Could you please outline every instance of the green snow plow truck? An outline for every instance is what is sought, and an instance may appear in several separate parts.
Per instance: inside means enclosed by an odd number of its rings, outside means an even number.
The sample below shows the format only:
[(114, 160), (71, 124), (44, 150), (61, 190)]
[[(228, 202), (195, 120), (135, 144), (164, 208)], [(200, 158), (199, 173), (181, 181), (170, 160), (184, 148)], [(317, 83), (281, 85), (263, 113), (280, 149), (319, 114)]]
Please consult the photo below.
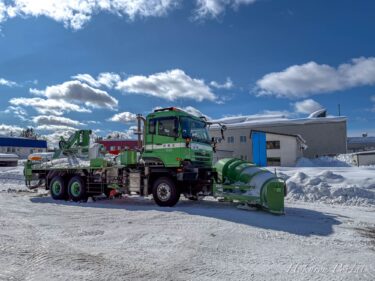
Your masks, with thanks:
[(55, 152), (52, 160), (47, 160), (37, 155), (30, 155), (26, 163), (24, 172), (26, 184), (30, 189), (44, 187), (50, 191), (52, 197), (57, 200), (86, 201), (88, 197), (104, 194), (108, 196), (113, 193), (136, 194), (143, 196), (153, 195), (154, 201), (160, 206), (174, 206), (179, 200), (181, 194), (191, 200), (197, 200), (199, 196), (209, 195), (256, 206), (281, 215), (284, 211), (284, 205), (285, 183), (266, 169), (261, 169), (238, 159), (223, 159), (213, 166), (213, 154), (216, 150), (216, 142), (208, 136), (208, 126), (214, 125), (220, 127), (224, 139), (225, 126), (221, 124), (214, 124), (208, 121), (203, 117), (197, 117), (177, 108), (173, 107), (155, 110), (145, 118), (138, 114), (138, 130), (134, 133), (138, 134), (138, 150), (122, 150), (117, 157), (110, 157), (105, 153), (105, 149), (99, 144), (90, 145), (90, 130), (79, 130), (67, 140), (60, 138), (59, 149)]

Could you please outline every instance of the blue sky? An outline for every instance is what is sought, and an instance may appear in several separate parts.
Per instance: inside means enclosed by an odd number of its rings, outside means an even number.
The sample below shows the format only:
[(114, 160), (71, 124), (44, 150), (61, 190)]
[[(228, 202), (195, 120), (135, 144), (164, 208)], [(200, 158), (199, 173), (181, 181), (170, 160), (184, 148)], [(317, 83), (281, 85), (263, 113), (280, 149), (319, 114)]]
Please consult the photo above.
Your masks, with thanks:
[(129, 132), (136, 112), (146, 114), (156, 107), (174, 105), (192, 110), (197, 109), (212, 118), (236, 115), (271, 114), (283, 114), (293, 118), (303, 117), (321, 107), (327, 108), (330, 115), (337, 115), (340, 103), (342, 115), (348, 116), (348, 135), (360, 135), (363, 131), (375, 135), (375, 32), (375, 1), (271, 0), (200, 0), (194, 1), (172, 0), (136, 1), (84, 0), (73, 2), (61, 0), (40, 1), (24, 0), (0, 0), (0, 130), (4, 133), (31, 125), (44, 135), (52, 135), (75, 128), (92, 128), (104, 135), (111, 131)]

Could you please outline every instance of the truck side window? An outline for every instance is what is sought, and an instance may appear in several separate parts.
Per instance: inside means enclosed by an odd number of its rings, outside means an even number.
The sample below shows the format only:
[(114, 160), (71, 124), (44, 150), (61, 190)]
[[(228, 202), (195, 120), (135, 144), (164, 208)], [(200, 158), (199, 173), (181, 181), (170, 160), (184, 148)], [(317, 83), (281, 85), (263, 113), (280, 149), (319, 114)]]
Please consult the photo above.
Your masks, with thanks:
[(168, 136), (173, 137), (177, 137), (178, 127), (177, 119), (175, 118), (163, 118), (158, 120), (158, 135)]
[(155, 134), (156, 132), (156, 119), (150, 119), (149, 122), (149, 134)]

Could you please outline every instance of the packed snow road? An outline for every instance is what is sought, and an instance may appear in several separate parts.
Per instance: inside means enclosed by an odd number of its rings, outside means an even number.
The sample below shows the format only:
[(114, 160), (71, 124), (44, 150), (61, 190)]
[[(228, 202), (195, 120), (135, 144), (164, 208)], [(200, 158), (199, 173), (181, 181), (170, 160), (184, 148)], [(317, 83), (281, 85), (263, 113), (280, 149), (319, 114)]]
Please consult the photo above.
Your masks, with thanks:
[(214, 280), (375, 280), (375, 208), (305, 203), (287, 202), (286, 216), (276, 216), (258, 211), (240, 210), (231, 205), (209, 201), (195, 202), (182, 200), (175, 208), (159, 208), (149, 199), (126, 198), (85, 203), (55, 201), (39, 193), (19, 192), (0, 192), (0, 280)]

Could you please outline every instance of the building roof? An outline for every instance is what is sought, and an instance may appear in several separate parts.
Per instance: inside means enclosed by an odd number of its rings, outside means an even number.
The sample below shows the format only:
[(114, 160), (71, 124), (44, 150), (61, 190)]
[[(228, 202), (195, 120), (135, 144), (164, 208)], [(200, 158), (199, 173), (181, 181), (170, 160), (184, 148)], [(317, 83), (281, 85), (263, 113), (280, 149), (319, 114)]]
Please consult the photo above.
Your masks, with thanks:
[[(290, 119), (283, 115), (270, 115), (258, 116), (250, 116), (232, 117), (224, 118), (213, 121), (214, 122), (218, 122), (222, 124), (226, 125), (227, 128), (246, 128), (266, 126), (268, 127), (292, 125), (319, 124), (324, 123), (329, 123), (346, 122), (347, 118), (345, 117), (330, 116), (328, 117), (310, 117), (306, 118)], [(210, 128), (214, 130), (219, 130), (221, 126), (214, 125)]]
[(302, 137), (301, 135), (297, 134), (292, 134), (282, 133), (267, 131), (255, 130), (251, 130), (250, 134), (250, 138), (253, 132), (261, 132), (267, 134), (279, 135), (284, 136), (297, 138), (301, 143), (305, 144), (306, 142)]
[(21, 147), (40, 148), (47, 148), (47, 141), (45, 140), (39, 140), (26, 138), (18, 137), (4, 136), (0, 136), (0, 146), (15, 147)]
[(355, 155), (375, 155), (375, 150), (370, 150), (372, 151), (367, 151), (352, 153)]

